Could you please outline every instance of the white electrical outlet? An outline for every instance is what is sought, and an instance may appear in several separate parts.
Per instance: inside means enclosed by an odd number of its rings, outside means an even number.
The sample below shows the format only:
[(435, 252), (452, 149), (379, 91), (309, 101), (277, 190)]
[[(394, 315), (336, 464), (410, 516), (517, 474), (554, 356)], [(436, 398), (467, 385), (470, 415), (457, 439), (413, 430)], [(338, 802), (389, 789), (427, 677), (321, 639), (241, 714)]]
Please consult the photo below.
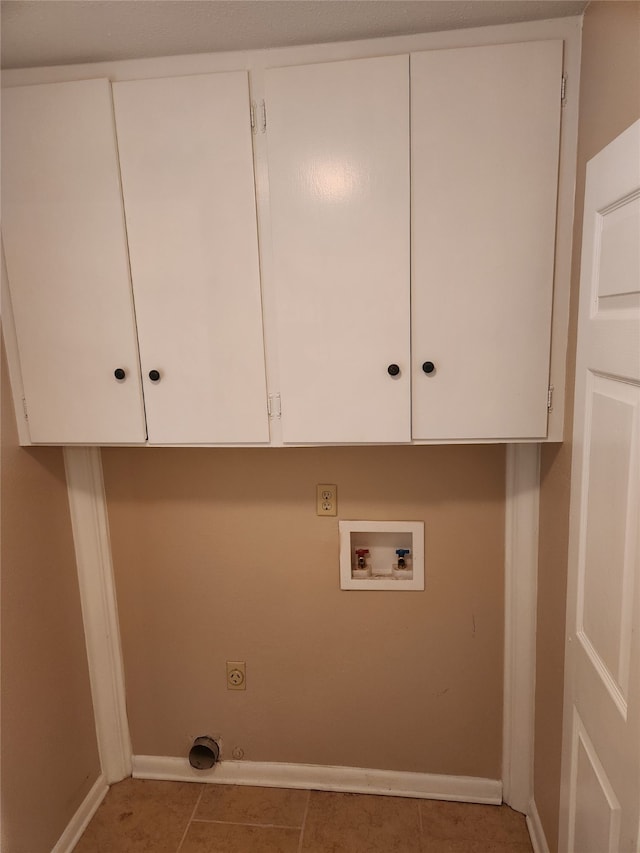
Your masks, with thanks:
[(337, 486), (334, 484), (318, 484), (316, 488), (316, 511), (318, 516), (337, 516)]

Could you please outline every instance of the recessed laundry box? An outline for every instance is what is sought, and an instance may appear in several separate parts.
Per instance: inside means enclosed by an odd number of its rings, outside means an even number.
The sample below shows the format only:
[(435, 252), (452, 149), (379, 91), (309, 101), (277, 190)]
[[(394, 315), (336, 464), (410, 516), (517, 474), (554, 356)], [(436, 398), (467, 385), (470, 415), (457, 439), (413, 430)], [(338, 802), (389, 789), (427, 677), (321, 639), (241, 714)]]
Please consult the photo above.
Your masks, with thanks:
[(424, 590), (424, 523), (411, 521), (348, 521), (339, 521), (340, 549), (340, 580), (342, 589), (361, 590)]

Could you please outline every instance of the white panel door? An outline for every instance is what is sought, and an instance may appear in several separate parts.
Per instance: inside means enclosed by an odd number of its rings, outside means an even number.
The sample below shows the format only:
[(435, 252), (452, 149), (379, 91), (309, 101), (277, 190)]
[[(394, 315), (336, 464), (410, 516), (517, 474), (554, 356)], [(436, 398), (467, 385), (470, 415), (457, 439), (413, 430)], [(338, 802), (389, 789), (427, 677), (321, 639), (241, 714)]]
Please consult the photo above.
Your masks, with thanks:
[[(276, 298), (283, 439), (287, 442), (402, 442), (410, 440), (409, 96), (408, 56), (398, 56), (272, 69), (265, 74), (270, 203)], [(394, 376), (387, 371), (393, 364), (399, 369)]]
[[(28, 416), (30, 437), (33, 442), (66, 443), (142, 442), (145, 438), (144, 414), (117, 155), (110, 84), (106, 79), (5, 89), (2, 93), (2, 231)], [(124, 378), (116, 379), (116, 370), (124, 371)]]
[[(114, 101), (149, 435), (149, 443), (256, 443), (269, 441), (248, 81), (246, 72), (237, 72), (114, 83)], [(149, 379), (154, 370), (160, 379)]]
[(563, 46), (561, 40), (431, 51), (411, 55), (413, 396), (413, 439), (543, 438), (546, 434), (560, 120)]
[(640, 842), (640, 277), (640, 120), (588, 163), (584, 213), (571, 496), (562, 805), (560, 849), (580, 853), (637, 853)]

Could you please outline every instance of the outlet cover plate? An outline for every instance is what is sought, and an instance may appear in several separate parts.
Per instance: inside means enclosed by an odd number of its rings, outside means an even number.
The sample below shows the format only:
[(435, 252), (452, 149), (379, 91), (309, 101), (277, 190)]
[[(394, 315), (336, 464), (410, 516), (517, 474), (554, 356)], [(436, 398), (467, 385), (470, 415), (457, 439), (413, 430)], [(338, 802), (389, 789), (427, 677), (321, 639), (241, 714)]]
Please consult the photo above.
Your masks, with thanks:
[(337, 486), (334, 484), (318, 484), (316, 487), (316, 512), (318, 516), (337, 516)]

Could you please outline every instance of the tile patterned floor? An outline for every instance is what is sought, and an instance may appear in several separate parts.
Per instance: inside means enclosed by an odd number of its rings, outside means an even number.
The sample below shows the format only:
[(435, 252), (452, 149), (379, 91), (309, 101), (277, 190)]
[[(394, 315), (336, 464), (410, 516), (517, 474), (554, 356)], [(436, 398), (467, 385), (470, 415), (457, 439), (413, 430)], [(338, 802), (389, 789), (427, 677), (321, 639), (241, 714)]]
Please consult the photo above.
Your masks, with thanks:
[(297, 790), (127, 779), (113, 786), (75, 848), (75, 853), (532, 853), (524, 817), (505, 806), (500, 807), (404, 798)]

